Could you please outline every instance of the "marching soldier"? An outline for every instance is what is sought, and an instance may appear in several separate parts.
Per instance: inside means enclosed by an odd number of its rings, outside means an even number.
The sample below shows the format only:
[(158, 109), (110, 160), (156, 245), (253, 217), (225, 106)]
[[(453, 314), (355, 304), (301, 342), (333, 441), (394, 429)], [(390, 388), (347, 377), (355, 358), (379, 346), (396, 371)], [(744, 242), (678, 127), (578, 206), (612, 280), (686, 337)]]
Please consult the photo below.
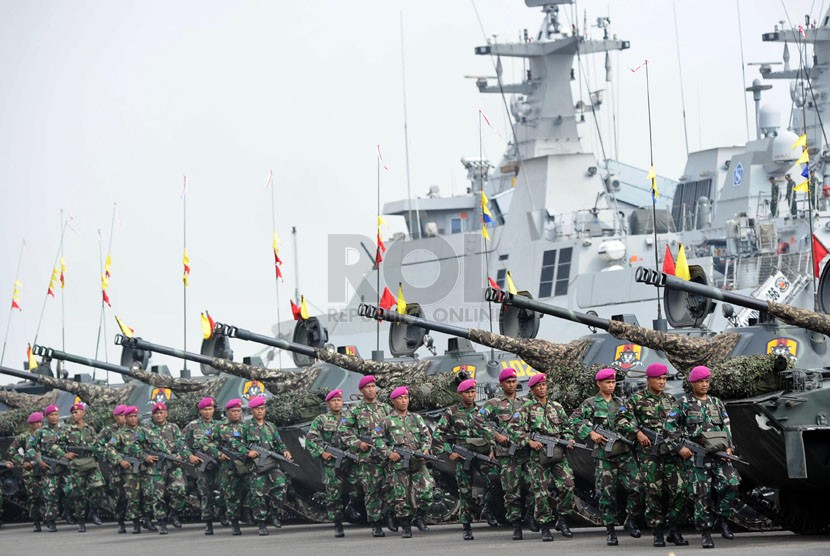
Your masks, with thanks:
[[(390, 396), (394, 409), (392, 413), (385, 417), (376, 431), (376, 448), (388, 459), (387, 468), (387, 479), (390, 484), (390, 500), (394, 506), (395, 515), (402, 527), (402, 538), (412, 538), (411, 526), (413, 522), (420, 531), (429, 531), (424, 520), (426, 510), (432, 503), (434, 480), (427, 465), (422, 459), (411, 457), (408, 468), (404, 466), (402, 455), (394, 449), (399, 447), (403, 449), (428, 455), (432, 440), (429, 429), (421, 416), (408, 411), (409, 397), (407, 386), (401, 386), (392, 391)], [(412, 496), (416, 502), (413, 513)]]
[(551, 491), (549, 485), (554, 484), (556, 491), (556, 514), (558, 518), (554, 526), (567, 538), (573, 537), (566, 518), (573, 513), (574, 506), (575, 486), (573, 473), (565, 456), (565, 449), (573, 450), (573, 446), (564, 447), (556, 446), (552, 457), (548, 458), (546, 447), (541, 442), (531, 439), (534, 433), (561, 440), (573, 442), (573, 436), (565, 410), (558, 402), (549, 399), (547, 393), (546, 374), (540, 373), (531, 377), (528, 383), (535, 400), (524, 407), (524, 434), (531, 452), (527, 465), (528, 481), (534, 498), (535, 518), (540, 525), (542, 540), (548, 542), (554, 540), (550, 530), (554, 514), (551, 502)]
[[(711, 370), (704, 366), (698, 366), (692, 369), (689, 378), (692, 388), (692, 395), (683, 396), (669, 414), (664, 428), (670, 436), (670, 445), (685, 461), (688, 482), (694, 501), (694, 519), (696, 528), (702, 535), (702, 548), (715, 548), (711, 533), (715, 526), (717, 515), (723, 539), (735, 538), (726, 521), (731, 517), (732, 504), (738, 497), (739, 475), (731, 463), (716, 457), (707, 457), (701, 467), (696, 467), (691, 460), (693, 453), (683, 442), (688, 440), (703, 446), (707, 452), (723, 451), (731, 455), (734, 450), (729, 418), (724, 405), (720, 399), (709, 395)], [(717, 492), (718, 503), (716, 508), (714, 498)]]
[(140, 520), (142, 503), (141, 492), (141, 477), (138, 469), (142, 452), (137, 439), (139, 431), (138, 421), (139, 417), (139, 409), (135, 406), (126, 406), (123, 412), (125, 422), (124, 426), (114, 431), (112, 436), (107, 443), (106, 454), (107, 459), (113, 467), (118, 466), (121, 470), (121, 482), (123, 491), (124, 507), (124, 519), (134, 522), (132, 534), (141, 534)]
[(514, 368), (504, 368), (499, 375), (499, 382), (502, 389), (502, 395), (487, 401), (481, 412), (485, 420), (495, 422), (496, 428), (494, 433), (495, 447), (495, 455), (499, 464), (501, 485), (504, 493), (504, 505), (506, 518), (513, 526), (513, 540), (523, 540), (521, 499), (523, 483), (522, 471), (530, 452), (523, 446), (518, 448), (520, 441), (520, 426), (522, 409), (526, 402), (516, 395), (518, 384), (516, 372)]
[(165, 403), (160, 402), (153, 405), (151, 421), (147, 428), (154, 438), (157, 451), (175, 457), (177, 461), (158, 461), (158, 455), (154, 465), (150, 466), (153, 472), (147, 476), (151, 478), (146, 484), (149, 491), (144, 496), (153, 503), (155, 517), (160, 522), (159, 534), (165, 534), (168, 516), (172, 525), (179, 529), (182, 525), (178, 514), (185, 510), (187, 502), (186, 484), (180, 462), (186, 459), (193, 463), (200, 461), (192, 455), (177, 424), (168, 422), (168, 411)]
[(325, 490), (327, 519), (334, 522), (336, 538), (344, 537), (342, 501), (344, 487), (350, 490), (353, 479), (353, 468), (343, 455), (339, 458), (329, 450), (333, 448), (348, 453), (349, 446), (354, 443), (347, 425), (347, 418), (342, 414), (343, 402), (343, 391), (338, 389), (328, 393), (325, 399), (329, 412), (316, 417), (311, 423), (306, 438), (306, 448), (313, 458), (321, 457), (323, 461), (323, 482)]
[[(104, 497), (104, 478), (96, 460), (98, 452), (98, 435), (93, 427), (85, 423), (86, 405), (81, 401), (71, 407), (70, 413), (75, 423), (65, 428), (63, 448), (68, 451), (67, 455), (74, 454), (65, 478), (64, 493), (72, 515), (78, 523), (78, 532), (86, 532), (85, 522), (88, 512), (94, 524), (102, 524), (97, 512), (102, 505)], [(68, 447), (73, 446), (77, 453)]]
[[(386, 404), (377, 401), (377, 389), (374, 376), (366, 375), (359, 380), (358, 388), (364, 398), (353, 406), (346, 417), (346, 424), (351, 430), (355, 439), (357, 451), (357, 478), (361, 484), (364, 493), (367, 518), (371, 525), (373, 537), (385, 537), (381, 522), (384, 512), (384, 469), (382, 461), (369, 443), (364, 440), (373, 435), (385, 417), (390, 414), (391, 408)], [(388, 526), (393, 532), (397, 530), (390, 512)]]
[(27, 508), (30, 518), (33, 522), (33, 532), (41, 532), (41, 502), (40, 469), (24, 456), (34, 443), (38, 429), (42, 426), (43, 416), (42, 412), (33, 412), (27, 419), (29, 430), (16, 436), (9, 447), (9, 464), (22, 468), (22, 476), (26, 497)]
[[(463, 526), (463, 540), (474, 540), (471, 524), (472, 518), (471, 508), (473, 495), (473, 475), (476, 469), (484, 476), (487, 483), (498, 481), (498, 472), (494, 459), (489, 466), (480, 459), (465, 461), (464, 457), (452, 448), (464, 449), (492, 458), (491, 446), (493, 439), (492, 433), (485, 425), (483, 418), (476, 408), (476, 381), (468, 378), (458, 385), (457, 390), (461, 398), (461, 402), (449, 408), (440, 419), (433, 432), (433, 440), (436, 447), (436, 453), (447, 453), (450, 460), (455, 462), (455, 477), (458, 485), (459, 501), (459, 520)], [(467, 458), (475, 458), (470, 454)]]
[[(688, 544), (677, 527), (686, 499), (685, 483), (682, 460), (670, 450), (665, 437), (664, 426), (669, 413), (677, 401), (672, 395), (664, 392), (668, 373), (666, 365), (659, 363), (652, 363), (646, 370), (647, 388), (632, 395), (628, 401), (637, 423), (638, 458), (644, 491), (646, 521), (654, 532), (654, 547), (664, 547), (667, 541), (679, 546)], [(668, 509), (664, 512), (662, 500), (664, 491), (668, 494)], [(668, 525), (669, 531), (667, 538), (663, 539), (663, 531)]]
[[(61, 447), (63, 439), (63, 428), (60, 424), (58, 407), (54, 404), (46, 407), (43, 412), (47, 420), (47, 425), (39, 429), (35, 434), (35, 438), (28, 450), (27, 455), (34, 460), (41, 471), (41, 483), (43, 502), (43, 516), (48, 532), (57, 532), (55, 521), (59, 514), (60, 491), (62, 483), (61, 479), (67, 463), (74, 458), (74, 454), (66, 454)], [(52, 464), (46, 462), (43, 458), (48, 458)]]
[[(636, 433), (634, 418), (627, 406), (614, 393), (616, 382), (616, 372), (612, 369), (606, 368), (599, 371), (594, 377), (599, 391), (596, 396), (586, 399), (572, 414), (571, 421), (578, 438), (583, 439), (590, 437), (595, 444), (593, 455), (595, 462), (595, 487), (599, 497), (598, 505), (607, 531), (607, 545), (612, 546), (618, 545), (615, 527), (615, 502), (618, 483), (622, 484), (627, 493), (627, 517), (623, 526), (633, 538), (639, 538), (641, 534), (635, 520), (640, 506), (641, 493), (639, 483), (639, 471), (630, 446), (634, 444), (627, 436), (633, 437)], [(600, 429), (605, 435), (595, 430)], [(610, 441), (611, 449), (607, 449)]]
[[(216, 430), (219, 423), (213, 420), (215, 409), (215, 400), (210, 397), (204, 397), (198, 404), (199, 418), (190, 422), (183, 431), (186, 443), (193, 454), (190, 462), (203, 463), (196, 453), (200, 452), (218, 460), (219, 454), (215, 442), (217, 437)], [(217, 483), (218, 468), (207, 468), (204, 472), (199, 473), (196, 480), (200, 503), (201, 518), (205, 525), (205, 535), (214, 535), (213, 522), (215, 516), (213, 491)]]
[[(126, 528), (124, 520), (125, 503), (121, 466), (110, 467), (110, 472), (105, 485), (107, 497), (112, 503), (111, 510), (118, 523), (118, 534), (126, 534)], [(99, 432), (97, 444), (101, 458), (98, 463), (106, 466), (110, 463), (106, 453), (108, 443), (118, 430), (125, 426), (125, 419), (124, 412), (128, 406), (119, 403), (113, 410), (113, 422), (106, 426)]]
[(231, 523), (232, 529), (232, 535), (242, 535), (239, 523), (242, 499), (246, 488), (246, 479), (249, 474), (249, 470), (245, 460), (248, 451), (244, 441), (243, 435), (245, 427), (242, 420), (242, 399), (236, 398), (228, 401), (225, 406), (226, 420), (219, 425), (217, 433), (217, 448), (219, 452), (220, 465), (219, 470), (219, 489), (226, 506), (227, 516)]
[(263, 463), (259, 452), (250, 446), (258, 446), (281, 454), (287, 459), (292, 459), (275, 425), (265, 420), (266, 408), (266, 398), (262, 395), (249, 400), (249, 406), (252, 410), (252, 419), (244, 429), (243, 436), (245, 443), (248, 447), (248, 457), (252, 459), (249, 498), (252, 516), (258, 523), (260, 536), (269, 535), (266, 525), (270, 508), (274, 510), (273, 524), (277, 527), (282, 527), (276, 514), (284, 505), (287, 487), (287, 483), (285, 475), (274, 458), (267, 458)]

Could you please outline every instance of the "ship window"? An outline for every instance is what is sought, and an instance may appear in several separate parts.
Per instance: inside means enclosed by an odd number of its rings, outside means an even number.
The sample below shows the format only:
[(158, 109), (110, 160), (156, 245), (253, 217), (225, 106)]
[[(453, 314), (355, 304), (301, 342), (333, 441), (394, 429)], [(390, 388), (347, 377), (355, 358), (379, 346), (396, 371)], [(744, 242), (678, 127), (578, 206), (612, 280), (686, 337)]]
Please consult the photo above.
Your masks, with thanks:
[(496, 282), (501, 289), (505, 289), (506, 273), (506, 269), (499, 269), (497, 272)]
[(572, 254), (572, 248), (564, 248), (558, 251), (554, 250), (544, 251), (540, 278), (539, 297), (542, 298), (567, 294), (570, 274), (570, 270)]

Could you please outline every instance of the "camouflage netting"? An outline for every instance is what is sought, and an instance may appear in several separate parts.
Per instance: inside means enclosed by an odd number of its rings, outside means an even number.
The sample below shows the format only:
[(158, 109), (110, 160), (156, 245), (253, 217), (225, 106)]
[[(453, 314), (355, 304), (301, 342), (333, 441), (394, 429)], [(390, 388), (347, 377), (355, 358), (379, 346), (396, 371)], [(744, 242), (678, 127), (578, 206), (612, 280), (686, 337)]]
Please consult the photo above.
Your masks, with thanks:
[(479, 329), (470, 329), (468, 338), (475, 343), (516, 354), (535, 369), (539, 370), (571, 365), (575, 361), (581, 361), (593, 340), (587, 339), (575, 340), (565, 344), (559, 344), (540, 339), (519, 339), (494, 333)]
[(665, 352), (668, 359), (677, 370), (687, 374), (694, 366), (703, 365), (711, 367), (728, 359), (738, 342), (740, 335), (732, 333), (721, 333), (709, 338), (695, 337), (683, 334), (668, 333), (645, 328), (619, 321), (609, 321), (608, 332), (614, 337), (632, 342), (653, 349)]
[[(778, 373), (774, 367), (777, 356), (773, 355), (752, 355), (735, 357), (709, 368), (712, 372), (710, 394), (725, 399), (740, 399), (755, 396), (780, 389)], [(687, 392), (691, 392), (691, 384), (684, 379), (684, 388)]]
[(826, 314), (768, 301), (768, 313), (790, 324), (818, 332), (826, 335), (830, 335), (830, 315)]

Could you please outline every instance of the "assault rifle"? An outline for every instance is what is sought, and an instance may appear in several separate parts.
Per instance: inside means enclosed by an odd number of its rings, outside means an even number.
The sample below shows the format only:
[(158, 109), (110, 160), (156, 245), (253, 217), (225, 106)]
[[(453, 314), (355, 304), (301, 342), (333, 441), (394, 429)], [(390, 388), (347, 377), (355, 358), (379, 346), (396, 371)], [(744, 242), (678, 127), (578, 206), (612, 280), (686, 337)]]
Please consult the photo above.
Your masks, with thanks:
[(340, 469), (345, 459), (355, 462), (357, 461), (357, 456), (349, 452), (342, 450), (331, 445), (325, 445), (323, 448), (324, 452), (328, 452), (334, 457), (335, 461), (334, 469)]
[(640, 430), (650, 441), (651, 443), (650, 455), (654, 456), (658, 454), (659, 445), (667, 443), (667, 438), (663, 430), (659, 433), (647, 427), (641, 427)]
[(476, 460), (483, 462), (484, 465), (499, 466), (498, 462), (492, 460), (487, 456), (456, 444), (452, 444), (452, 452), (457, 454), (463, 459), (463, 470), (466, 471), (470, 470), (472, 463)]
[(512, 457), (515, 455), (518, 445), (511, 440), (510, 441), (510, 436), (506, 428), (501, 427), (500, 428), (496, 422), (492, 422), (494, 432), (498, 433), (508, 438), (509, 442), (508, 449), (508, 455)]
[(746, 465), (750, 465), (748, 462), (737, 456), (732, 455), (724, 451), (707, 452), (706, 448), (702, 445), (691, 440), (685, 439), (684, 438), (682, 447), (687, 448), (692, 451), (694, 459), (694, 466), (699, 468), (704, 466), (704, 459), (707, 455), (728, 460), (732, 462), (741, 463)]
[(270, 457), (278, 461), (290, 464), (299, 467), (299, 465), (292, 460), (284, 457), (283, 455), (271, 450), (269, 450), (262, 446), (253, 444), (249, 446), (249, 450), (255, 451), (259, 453), (259, 464), (264, 465), (265, 461)]
[(555, 446), (561, 446), (564, 448), (571, 447), (589, 450), (587, 445), (574, 442), (534, 432), (529, 439), (542, 443), (545, 448), (547, 457), (553, 457)]
[(599, 425), (596, 425), (593, 430), (607, 439), (607, 441), (604, 446), (604, 451), (610, 453), (612, 450), (615, 443), (619, 441), (628, 446), (633, 448), (636, 443), (616, 433)]

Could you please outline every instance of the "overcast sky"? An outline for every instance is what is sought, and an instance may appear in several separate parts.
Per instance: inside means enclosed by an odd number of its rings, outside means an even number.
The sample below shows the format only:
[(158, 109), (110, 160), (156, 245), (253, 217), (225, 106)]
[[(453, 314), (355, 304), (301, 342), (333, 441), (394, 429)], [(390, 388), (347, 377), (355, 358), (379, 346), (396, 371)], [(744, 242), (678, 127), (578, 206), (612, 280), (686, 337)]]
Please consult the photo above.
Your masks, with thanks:
[[(296, 279), (291, 227), (297, 226), (300, 288), (317, 309), (328, 310), (326, 236), (335, 233), (375, 234), (377, 143), (390, 170), (382, 175), (382, 203), (406, 197), (400, 24), (403, 19), (412, 191), (422, 196), (434, 184), (447, 196), (466, 187), (460, 157), (478, 155), (478, 112), (481, 108), (499, 131), (484, 130), (484, 154), (496, 163), (503, 152), (507, 118), (500, 97), (480, 95), (469, 75), (494, 75), (492, 59), (473, 55), (473, 48), (495, 33), (500, 41), (516, 38), (524, 27), (535, 35), (542, 16), (519, 0), (380, 0), (295, 2), (143, 1), (0, 1), (0, 6), (0, 283), (0, 335), (9, 331), (4, 364), (20, 369), (28, 342), (34, 339), (60, 239), (61, 211), (73, 217), (64, 239), (67, 288), (47, 301), (37, 343), (61, 349), (61, 302), (64, 295), (66, 351), (94, 356), (100, 311), (99, 229), (107, 251), (114, 202), (119, 209), (112, 236), (111, 310), (107, 309), (108, 356), (116, 360), (114, 312), (148, 340), (182, 347), (182, 181), (187, 174), (187, 244), (192, 268), (188, 318), (188, 347), (196, 351), (200, 338), (198, 312), (206, 308), (218, 319), (267, 334), (276, 318), (271, 232), (271, 192), (263, 187), (270, 169), (275, 173), (277, 227), (286, 277), (280, 288), (282, 319), (288, 318), (288, 299)], [(681, 64), (691, 149), (743, 144), (747, 136), (736, 2), (725, 0), (676, 1), (680, 48), (678, 59), (672, 3), (668, 0), (584, 1), (579, 2), (578, 21), (609, 14), (612, 34), (631, 42), (631, 49), (613, 57), (615, 83), (606, 96), (602, 126), (610, 156), (646, 168), (649, 160), (644, 75), (627, 71), (648, 58), (652, 88), (656, 165), (660, 175), (681, 176), (685, 159), (678, 60)], [(741, 1), (745, 62), (781, 61), (782, 46), (762, 44), (759, 36), (787, 17), (779, 0)], [(789, 16), (796, 25), (807, 12), (819, 19), (825, 2), (786, 0)], [(22, 240), (26, 242), (20, 270), (22, 312), (8, 313)], [(607, 88), (601, 55), (586, 66), (590, 89)], [(768, 97), (788, 119), (791, 103), (784, 83), (777, 83)], [(619, 153), (609, 138), (612, 97), (618, 102)], [(505, 81), (519, 80), (522, 66), (504, 60)], [(587, 148), (596, 144), (591, 125), (580, 128)], [(238, 345), (237, 356), (251, 353), (253, 346)], [(757, 68), (749, 66), (746, 82), (758, 77)], [(156, 356), (177, 370), (181, 364)]]

